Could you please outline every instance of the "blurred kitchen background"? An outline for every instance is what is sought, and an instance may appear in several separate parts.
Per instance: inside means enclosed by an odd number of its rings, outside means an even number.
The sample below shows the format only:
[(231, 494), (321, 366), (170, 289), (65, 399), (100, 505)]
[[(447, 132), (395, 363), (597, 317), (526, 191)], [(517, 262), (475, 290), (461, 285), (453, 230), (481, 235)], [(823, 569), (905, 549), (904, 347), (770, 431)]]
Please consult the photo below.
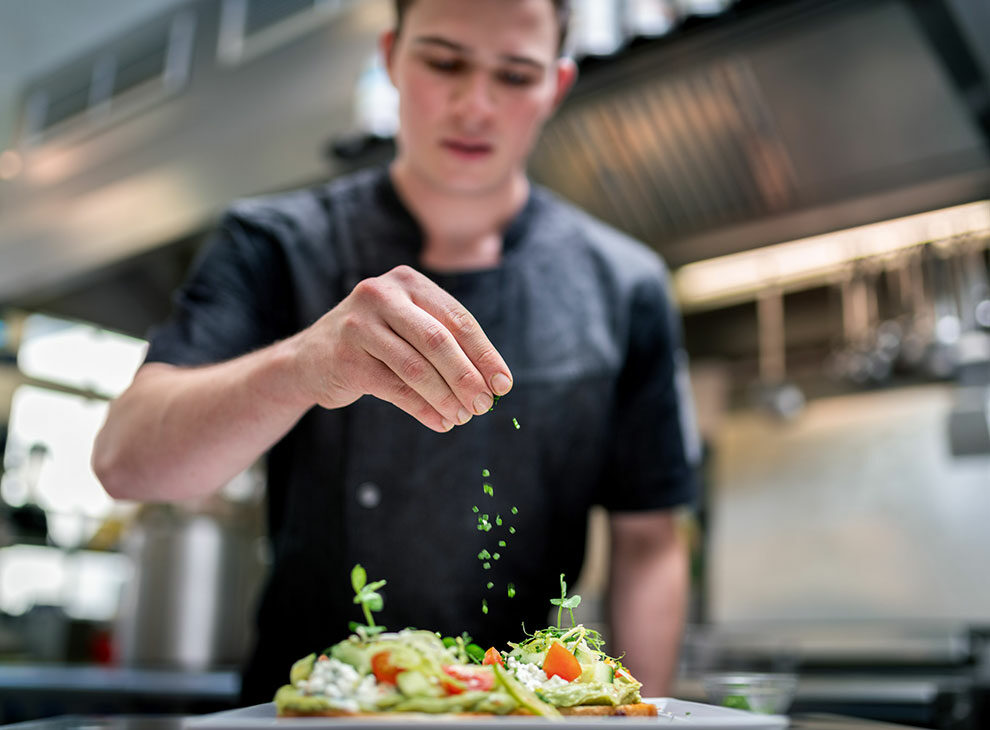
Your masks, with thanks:
[[(801, 680), (793, 709), (835, 711), (940, 728), (990, 728), (990, 279), (990, 3), (981, 0), (577, 0), (570, 50), (581, 66), (580, 82), (546, 133), (532, 164), (533, 177), (657, 249), (668, 261), (683, 314), (704, 453), (702, 500), (682, 522), (693, 551), (693, 593), (677, 696), (703, 700), (697, 678), (711, 666), (798, 671)], [(389, 0), (0, 0), (0, 620), (0, 723), (69, 712), (200, 712), (231, 706), (238, 691), (236, 668), (249, 642), (254, 596), (264, 570), (263, 473), (251, 469), (206, 502), (167, 506), (118, 503), (105, 496), (89, 467), (90, 446), (111, 398), (123, 390), (142, 358), (146, 328), (168, 315), (171, 295), (222, 209), (235, 198), (311, 184), (390, 157), (396, 101), (375, 52), (376, 34), (392, 20)], [(607, 583), (605, 517), (597, 513), (581, 587), (583, 620), (608, 630), (601, 595)]]

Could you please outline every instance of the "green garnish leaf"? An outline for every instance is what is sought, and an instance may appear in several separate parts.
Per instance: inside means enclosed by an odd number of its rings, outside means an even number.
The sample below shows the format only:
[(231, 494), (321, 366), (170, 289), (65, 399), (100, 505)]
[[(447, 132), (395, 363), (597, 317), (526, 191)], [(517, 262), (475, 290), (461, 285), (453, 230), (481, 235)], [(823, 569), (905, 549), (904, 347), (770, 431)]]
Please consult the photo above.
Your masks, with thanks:
[(367, 575), (365, 569), (360, 564), (356, 564), (351, 571), (351, 579), (353, 590), (358, 594), (366, 584), (367, 580)]
[(566, 574), (561, 573), (560, 578), (561, 594), (560, 598), (556, 598), (550, 599), (551, 604), (558, 607), (557, 629), (561, 629), (562, 612), (564, 608), (568, 608), (573, 628), (576, 624), (573, 612), (573, 608), (577, 607), (581, 601), (581, 596), (576, 594), (567, 598), (567, 585), (564, 579)]

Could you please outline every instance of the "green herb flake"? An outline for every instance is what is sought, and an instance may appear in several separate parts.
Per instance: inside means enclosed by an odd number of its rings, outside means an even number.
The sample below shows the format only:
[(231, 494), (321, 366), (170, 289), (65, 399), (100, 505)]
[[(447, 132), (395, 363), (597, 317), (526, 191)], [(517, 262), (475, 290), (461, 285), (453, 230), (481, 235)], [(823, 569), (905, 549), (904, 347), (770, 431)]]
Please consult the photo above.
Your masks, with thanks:
[(505, 548), (506, 546), (506, 542), (503, 540), (499, 540), (498, 542), (498, 546), (502, 548)]
[(499, 560), (500, 558), (500, 553), (496, 552), (491, 556), (493, 560)]
[(487, 589), (491, 590), (493, 588), (494, 584), (493, 582), (489, 581), (486, 585)]
[(515, 534), (516, 531), (514, 527), (510, 526), (509, 529), (510, 534)]
[(520, 425), (515, 417), (513, 417), (512, 422), (515, 429), (518, 430), (520, 429)]
[(490, 477), (490, 471), (486, 468), (482, 470), (482, 478), (486, 478)]
[(490, 569), (491, 567), (491, 563), (487, 561), (485, 562), (484, 562), (482, 567), (486, 570)]
[(487, 600), (483, 598), (482, 605), (482, 612), (487, 615), (488, 613), (488, 607)]
[(517, 507), (513, 506), (511, 508), (511, 513), (514, 515), (518, 514), (518, 510)]
[(490, 558), (491, 554), (486, 550), (488, 549), (483, 549), (482, 551), (478, 553), (478, 559), (482, 560), (486, 560)]
[(496, 517), (495, 524), (498, 526), (502, 526), (503, 523), (500, 515), (496, 515)]
[(516, 590), (513, 583), (509, 583), (507, 587), (507, 594), (509, 598), (513, 598), (516, 594)]
[(483, 483), (483, 491), (489, 496), (494, 496), (494, 490), (491, 484), (487, 483)]
[(472, 511), (475, 513), (479, 513), (480, 510), (479, 510), (478, 506), (474, 505), (476, 506), (472, 506)]

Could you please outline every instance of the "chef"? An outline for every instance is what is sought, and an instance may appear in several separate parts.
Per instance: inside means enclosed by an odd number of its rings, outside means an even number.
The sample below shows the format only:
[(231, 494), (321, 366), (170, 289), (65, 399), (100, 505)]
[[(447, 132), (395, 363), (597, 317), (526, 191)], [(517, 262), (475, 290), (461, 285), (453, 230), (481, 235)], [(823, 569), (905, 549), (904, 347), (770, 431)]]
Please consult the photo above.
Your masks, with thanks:
[(151, 332), (147, 358), (128, 390), (114, 402), (94, 448), (93, 468), (113, 497), (161, 501), (208, 495), (264, 455), (273, 564), (259, 607), (256, 645), (243, 677), (244, 702), (268, 702), (295, 659), (339, 640), (360, 616), (347, 577), (355, 562), (387, 584), (379, 622), (394, 630), (413, 625), (500, 646), (545, 623), (562, 572), (574, 583), (583, 560), (588, 510), (597, 503), (610, 510), (610, 652), (621, 654), (648, 694), (664, 694), (672, 677), (686, 603), (686, 556), (675, 526), (676, 509), (693, 500), (692, 446), (683, 350), (664, 265), (653, 252), (527, 180), (526, 161), (539, 133), (576, 78), (575, 63), (561, 55), (569, 13), (567, 0), (398, 0), (395, 25), (380, 37), (387, 70), (400, 95), (400, 130), (392, 163), (301, 190), (234, 203), (175, 299), (172, 317)]

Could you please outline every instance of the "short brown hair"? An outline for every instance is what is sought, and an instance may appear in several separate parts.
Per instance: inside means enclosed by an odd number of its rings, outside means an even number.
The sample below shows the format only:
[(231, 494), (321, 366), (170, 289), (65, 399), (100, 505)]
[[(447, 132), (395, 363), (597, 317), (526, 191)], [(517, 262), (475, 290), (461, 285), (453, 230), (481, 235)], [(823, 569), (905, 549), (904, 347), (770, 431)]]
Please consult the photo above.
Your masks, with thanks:
[[(551, 0), (554, 7), (558, 28), (559, 37), (558, 44), (558, 54), (562, 51), (566, 41), (570, 19), (571, 11), (571, 4), (570, 0)], [(394, 0), (396, 15), (396, 32), (398, 33), (401, 28), (403, 19), (407, 10), (415, 0)]]

